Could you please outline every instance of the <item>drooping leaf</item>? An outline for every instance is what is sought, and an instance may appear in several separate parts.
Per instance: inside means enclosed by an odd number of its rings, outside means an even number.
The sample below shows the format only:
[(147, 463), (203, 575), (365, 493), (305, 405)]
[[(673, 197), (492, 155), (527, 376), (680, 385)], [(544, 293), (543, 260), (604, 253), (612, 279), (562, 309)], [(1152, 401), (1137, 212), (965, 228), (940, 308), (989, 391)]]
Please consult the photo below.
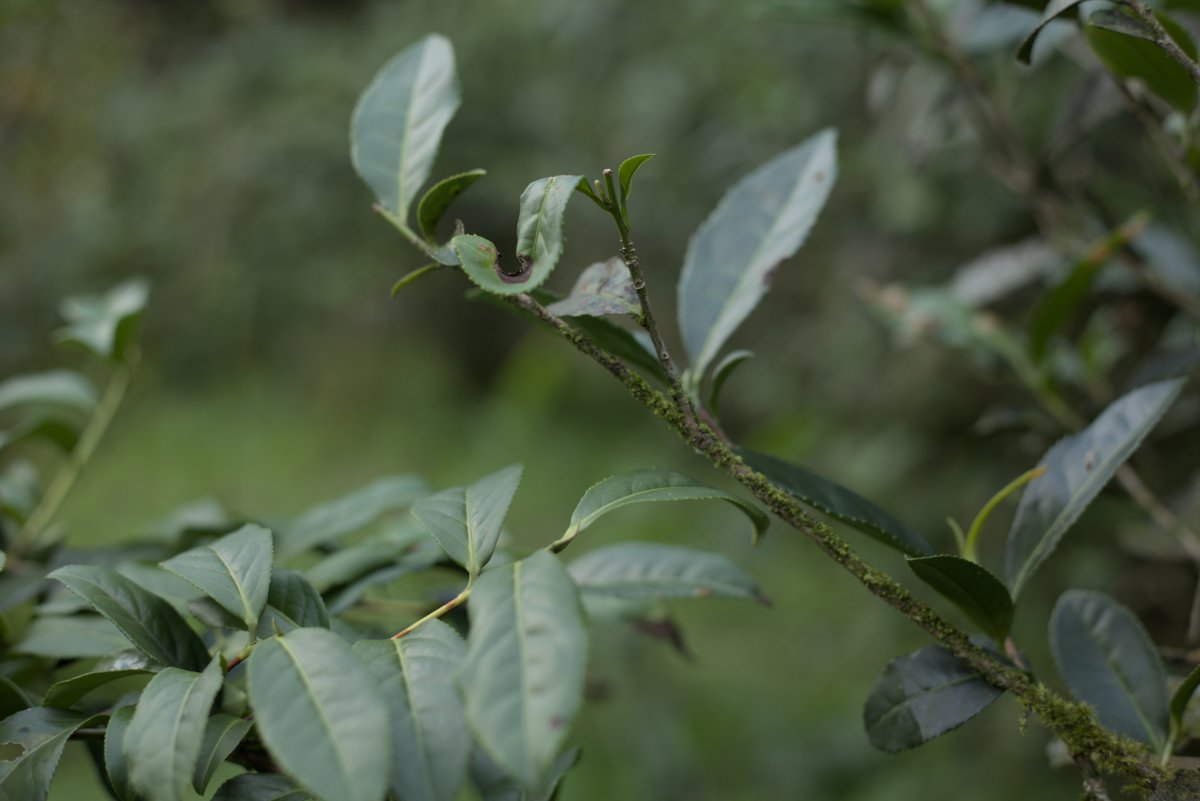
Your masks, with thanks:
[(80, 415), (89, 415), (93, 410), (97, 401), (95, 391), (90, 382), (83, 376), (71, 370), (53, 370), (40, 373), (13, 377), (0, 383), (0, 411), (25, 406), (45, 406), (65, 409)]
[(420, 501), (413, 508), (413, 514), (430, 535), (435, 538), (449, 557), (473, 575), (477, 575), (490, 558), (495, 547), (510, 504), (519, 484), (522, 472), (521, 465), (512, 465), (481, 479), (468, 487), (448, 489)]
[(407, 475), (397, 475), (383, 478), (345, 496), (312, 508), (277, 532), (277, 559), (281, 561), (289, 559), (315, 546), (331, 542), (361, 529), (387, 514), (409, 506), (428, 493), (428, 488), (420, 478)]
[(260, 526), (249, 524), (213, 542), (191, 549), (162, 562), (161, 566), (191, 583), (235, 616), (241, 619), (249, 631), (255, 631), (259, 618), (267, 602), (273, 554), (272, 532)]
[(296, 787), (295, 783), (288, 777), (274, 773), (254, 774), (249, 773), (233, 777), (221, 785), (211, 801), (311, 801), (312, 796)]
[(730, 376), (737, 367), (754, 356), (753, 352), (746, 350), (736, 350), (723, 357), (714, 368), (706, 403), (706, 409), (715, 414), (718, 409), (718, 403), (721, 391)]
[(989, 636), (1002, 643), (1011, 629), (1014, 611), (1012, 600), (1004, 584), (982, 566), (951, 554), (906, 559), (908, 566), (919, 578), (957, 606)]
[(433, 185), (422, 197), (417, 208), (417, 218), (419, 229), (428, 242), (437, 243), (437, 226), (446, 211), (457, 197), (486, 174), (486, 170), (477, 169), (450, 176)]
[(109, 683), (136, 676), (150, 676), (153, 672), (145, 668), (135, 668), (133, 669), (105, 670), (87, 673), (57, 682), (48, 689), (43, 700), (43, 706), (68, 709), (89, 693)]
[(232, 715), (218, 712), (210, 717), (206, 723), (199, 753), (192, 779), (192, 785), (197, 792), (203, 794), (216, 771), (238, 745), (252, 727), (252, 722)]
[(1134, 615), (1124, 607), (1101, 593), (1082, 590), (1069, 590), (1060, 597), (1050, 618), (1051, 647), (1061, 674), (1075, 696), (1094, 707), (1101, 724), (1116, 732), (1150, 744), (1156, 753), (1161, 753), (1167, 735), (1169, 713), (1165, 670), (1152, 641)]
[(77, 730), (96, 718), (72, 711), (43, 707), (36, 707), (18, 712), (0, 722), (0, 744), (14, 744), (22, 749), (21, 754), (0, 762), (0, 798), (24, 801), (45, 801), (51, 780), (68, 739)]
[(932, 554), (932, 549), (925, 539), (885, 511), (861, 496), (805, 468), (768, 455), (740, 449), (736, 452), (753, 469), (761, 473), (772, 482), (802, 502), (826, 515), (866, 533), (873, 538), (910, 556), (924, 556)]
[(118, 362), (126, 360), (136, 335), (149, 293), (148, 283), (135, 279), (119, 284), (104, 295), (71, 297), (64, 300), (59, 310), (68, 324), (57, 332), (58, 341), (80, 346), (102, 358)]
[(1057, 546), (1065, 533), (1138, 446), (1182, 391), (1184, 380), (1176, 379), (1140, 387), (1114, 402), (1084, 431), (1063, 438), (1050, 449), (1039, 463), (1048, 469), (1044, 475), (1025, 489), (1014, 519), (1006, 548), (1005, 573), (1013, 598), (1017, 597), (1033, 573)]
[[(1085, 34), (1094, 52), (1111, 71), (1121, 78), (1136, 78), (1142, 80), (1148, 88), (1172, 106), (1186, 114), (1196, 107), (1198, 93), (1197, 85), (1185, 68), (1177, 62), (1153, 41), (1089, 24), (1085, 29)], [(1196, 59), (1196, 47), (1187, 31), (1168, 17), (1158, 14), (1158, 20), (1171, 37), (1190, 58)]]
[(438, 620), (432, 620), (400, 639), (359, 641), (353, 650), (375, 673), (391, 706), (393, 730), (393, 749), (390, 788), (397, 801), (452, 801), (463, 779), (473, 742), (454, 677), (465, 656), (466, 648), (460, 636), (449, 626)]
[(549, 311), (561, 317), (620, 315), (641, 315), (641, 306), (627, 267), (621, 258), (614, 258), (591, 265), (583, 271), (567, 297), (548, 306)]
[(734, 186), (690, 240), (679, 284), (678, 310), (684, 343), (692, 361), (688, 371), (693, 386), (698, 386), (726, 341), (757, 305), (767, 291), (773, 268), (799, 250), (826, 200), (836, 175), (835, 132), (826, 129), (766, 163)]
[(402, 51), (386, 64), (359, 98), (351, 121), (351, 154), (355, 169), (372, 190), (383, 208), (399, 222), (406, 222), (411, 202), (429, 176), (444, 129), (457, 111), (460, 101), (453, 49), (449, 39), (432, 33)]
[(634, 470), (608, 477), (589, 488), (576, 506), (566, 533), (560, 542), (572, 538), (590, 526), (600, 517), (619, 508), (633, 504), (651, 502), (706, 500), (721, 500), (731, 504), (745, 513), (753, 524), (755, 543), (759, 540), (769, 525), (769, 517), (756, 506), (735, 495), (704, 485), (685, 475), (668, 469), (650, 468)]
[(527, 792), (537, 792), (545, 785), (569, 727), (581, 704), (586, 660), (587, 639), (575, 584), (554, 555), (540, 550), (526, 559), (482, 574), (467, 605), (471, 621), (467, 658), (460, 673), (466, 712), (478, 741), (492, 759)]
[(106, 725), (103, 747), (105, 768), (109, 785), (119, 801), (136, 801), (134, 795), (129, 776), (129, 763), (126, 757), (124, 747), (124, 738), (135, 711), (135, 704), (129, 704), (116, 707)]
[(707, 597), (742, 598), (769, 605), (769, 601), (752, 578), (722, 555), (684, 547), (632, 542), (627, 542), (590, 552), (572, 562), (567, 569), (581, 592), (603, 594), (624, 598), (684, 598)]
[(68, 616), (44, 616), (36, 618), (26, 632), (24, 639), (13, 647), (14, 652), (55, 659), (64, 659), (100, 657), (129, 647), (130, 641), (120, 630), (105, 618), (95, 615), (72, 615)]
[(96, 565), (68, 565), (54, 571), (48, 576), (61, 582), (114, 624), (136, 647), (161, 664), (193, 670), (202, 670), (209, 661), (207, 648), (187, 623), (170, 604), (114, 570)]
[(477, 748), (473, 751), (470, 763), (470, 773), (471, 781), (483, 801), (551, 801), (555, 799), (564, 776), (579, 759), (581, 752), (579, 746), (563, 751), (556, 760), (550, 772), (550, 777), (543, 790), (533, 793), (528, 793), (524, 791), (492, 761), (482, 749)]
[(123, 746), (128, 765), (130, 787), (146, 801), (181, 801), (191, 783), (202, 743), (208, 714), (224, 680), (220, 662), (214, 659), (201, 673), (168, 667), (154, 677), (142, 692), (125, 735)]
[(627, 203), (631, 190), (632, 181), (635, 174), (640, 167), (646, 162), (653, 158), (656, 154), (651, 153), (649, 154), (642, 154), (633, 156), (624, 160), (618, 168), (618, 178), (621, 189), (623, 202)]
[(357, 659), (344, 639), (323, 628), (302, 628), (260, 643), (249, 658), (248, 679), (249, 698), (258, 731), (268, 751), (280, 767), (323, 801), (382, 801), (387, 785), (392, 755), (391, 730), (387, 704), (381, 702), (383, 692), (373, 673)]
[(1017, 59), (1023, 63), (1030, 64), (1034, 45), (1038, 37), (1045, 27), (1056, 18), (1078, 6), (1084, 0), (1050, 0), (1045, 7), (1042, 19), (1021, 43), (1017, 52)]
[(918, 746), (965, 723), (997, 699), (1003, 691), (989, 684), (965, 662), (939, 646), (927, 646), (907, 656), (895, 658), (889, 663), (869, 694), (864, 710), (864, 723), (871, 745), (886, 752), (896, 752)]

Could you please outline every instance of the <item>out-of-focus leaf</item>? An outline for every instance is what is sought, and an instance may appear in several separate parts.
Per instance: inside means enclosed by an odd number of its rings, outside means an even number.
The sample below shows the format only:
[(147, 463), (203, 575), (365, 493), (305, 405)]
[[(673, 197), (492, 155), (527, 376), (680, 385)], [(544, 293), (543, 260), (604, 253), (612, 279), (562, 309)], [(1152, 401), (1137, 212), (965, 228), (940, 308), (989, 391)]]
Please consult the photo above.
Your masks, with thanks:
[(467, 605), (471, 620), (467, 657), (460, 675), (468, 719), (484, 751), (527, 793), (537, 793), (549, 779), (560, 748), (582, 700), (587, 643), (576, 587), (555, 556), (542, 550), (521, 561), (482, 574)]
[(438, 620), (432, 620), (400, 639), (359, 641), (353, 651), (375, 672), (391, 705), (393, 729), (393, 750), (390, 786), (392, 794), (403, 801), (451, 801), (463, 780), (473, 742), (454, 677), (467, 652), (463, 640), (451, 627)]
[(23, 749), (19, 755), (0, 762), (0, 798), (24, 801), (45, 801), (51, 780), (68, 739), (74, 732), (94, 719), (87, 715), (66, 710), (43, 707), (36, 707), (18, 712), (0, 722), (0, 744), (13, 744)]
[(161, 566), (191, 583), (231, 613), (242, 620), (248, 631), (256, 631), (258, 620), (267, 602), (271, 572), (273, 545), (271, 532), (260, 526), (249, 524), (209, 544), (196, 547), (162, 562)]
[(910, 556), (924, 556), (932, 554), (932, 548), (922, 537), (885, 511), (861, 496), (802, 467), (768, 455), (738, 449), (738, 454), (752, 468), (802, 502), (833, 518), (864, 532), (873, 538)]
[(837, 172), (835, 133), (826, 129), (768, 162), (735, 185), (691, 238), (679, 283), (678, 311), (684, 343), (692, 361), (688, 371), (693, 386), (698, 386), (726, 341), (757, 305), (769, 287), (773, 269), (799, 249), (827, 199)]
[(957, 301), (972, 307), (986, 306), (1003, 298), (1043, 276), (1058, 262), (1058, 255), (1042, 238), (1033, 237), (1014, 244), (989, 250), (958, 269), (948, 289)]
[(1195, 298), (1200, 298), (1200, 254), (1189, 240), (1174, 231), (1162, 226), (1150, 225), (1132, 246), (1144, 259), (1150, 275), (1150, 279), (1174, 291)]
[(417, 219), (420, 231), (429, 243), (436, 243), (437, 237), (436, 228), (446, 211), (455, 199), (486, 174), (486, 170), (477, 169), (447, 177), (435, 184), (422, 196), (417, 209)]
[(63, 301), (60, 312), (68, 324), (57, 332), (58, 341), (80, 346), (102, 358), (117, 361), (124, 361), (128, 358), (130, 347), (134, 342), (150, 289), (145, 281), (135, 279), (119, 284), (104, 295), (71, 297)]
[(1061, 596), (1051, 616), (1050, 627), (1052, 649), (1061, 674), (1075, 696), (1094, 707), (1101, 724), (1118, 733), (1150, 744), (1155, 753), (1161, 753), (1166, 739), (1169, 722), (1169, 706), (1165, 670), (1152, 641), (1134, 615), (1121, 605), (1101, 593), (1071, 589)]
[(107, 618), (138, 648), (161, 664), (195, 670), (203, 669), (209, 660), (206, 647), (175, 609), (167, 602), (111, 569), (92, 565), (69, 565), (53, 571), (49, 577), (59, 581), (85, 600), (102, 615)]
[(1171, 696), (1169, 708), (1171, 731), (1176, 733), (1182, 727), (1184, 714), (1192, 697), (1200, 683), (1200, 666), (1196, 666), (1183, 680)]
[(415, 537), (425, 538), (425, 531), (414, 525), (410, 536), (379, 536), (352, 545), (327, 556), (306, 571), (307, 578), (319, 591), (326, 593), (331, 589), (344, 586), (379, 568), (398, 563), (408, 554), (416, 550)]
[(347, 495), (308, 510), (295, 520), (280, 529), (276, 543), (279, 561), (289, 559), (315, 546), (334, 541), (363, 528), (387, 514), (412, 505), (416, 500), (428, 494), (428, 488), (421, 478), (407, 475), (397, 475), (383, 478)]
[(96, 615), (73, 615), (69, 616), (45, 616), (35, 619), (27, 631), (24, 639), (12, 648), (15, 652), (55, 659), (64, 659), (100, 657), (129, 647), (130, 642), (117, 627), (104, 618)]
[(770, 602), (752, 578), (722, 555), (684, 547), (632, 542), (625, 542), (588, 553), (572, 562), (567, 569), (580, 591), (632, 599), (717, 597), (749, 599), (768, 606)]
[(216, 771), (237, 746), (252, 727), (252, 722), (235, 716), (223, 713), (216, 713), (209, 718), (206, 724), (198, 758), (192, 778), (192, 785), (197, 792), (203, 794)]
[(124, 736), (124, 750), (129, 769), (130, 787), (146, 801), (181, 801), (191, 783), (202, 743), (209, 712), (222, 684), (223, 674), (219, 661), (215, 659), (200, 673), (169, 667), (155, 675), (142, 693)]
[(889, 663), (869, 694), (864, 710), (864, 723), (871, 745), (886, 752), (896, 752), (918, 746), (967, 722), (1002, 695), (1003, 691), (989, 684), (965, 662), (939, 646), (927, 646), (907, 656), (894, 659)]
[(7, 677), (0, 676), (0, 721), (19, 711), (32, 707), (33, 703), (23, 690), (17, 684)]
[(449, 557), (464, 568), (473, 576), (478, 574), (490, 558), (498, 540), (501, 528), (520, 481), (522, 470), (521, 465), (513, 465), (481, 479), (470, 486), (448, 489), (420, 501), (413, 508), (413, 514), (430, 535), (435, 538)]
[(1092, 13), (1088, 19), (1088, 25), (1108, 30), (1128, 36), (1132, 36), (1153, 41), (1153, 32), (1138, 18), (1121, 10), (1111, 9), (1102, 9)]
[(559, 787), (566, 773), (579, 759), (581, 751), (577, 746), (563, 752), (556, 760), (550, 772), (550, 777), (544, 789), (535, 793), (526, 793), (493, 762), (482, 749), (477, 748), (473, 751), (470, 763), (470, 773), (471, 781), (483, 801), (552, 801), (556, 798)]
[(1004, 584), (984, 568), (973, 562), (950, 554), (907, 559), (908, 566), (919, 578), (957, 606), (990, 637), (1001, 643), (1007, 636), (1012, 626), (1014, 610), (1012, 600)]
[(706, 404), (706, 408), (713, 413), (717, 412), (720, 394), (726, 382), (736, 368), (744, 362), (754, 357), (753, 351), (745, 350), (736, 350), (723, 357), (714, 368)]
[(120, 670), (109, 670), (87, 673), (57, 682), (48, 689), (44, 697), (43, 706), (68, 709), (90, 692), (112, 682), (135, 676), (150, 676), (153, 671), (143, 668)]
[(1042, 19), (1037, 25), (1026, 37), (1022, 42), (1017, 52), (1017, 59), (1023, 63), (1030, 64), (1034, 45), (1038, 37), (1046, 26), (1052, 21), (1061, 15), (1077, 7), (1084, 0), (1050, 0), (1045, 7)]
[(549, 311), (562, 317), (618, 315), (640, 316), (641, 306), (627, 267), (621, 258), (614, 257), (604, 262), (599, 262), (589, 266), (581, 274), (567, 297), (550, 305)]
[(259, 735), (278, 765), (324, 801), (381, 801), (386, 790), (392, 755), (392, 736), (387, 703), (375, 675), (355, 656), (347, 642), (324, 628), (303, 628), (261, 642), (249, 658), (248, 679), (249, 697)]
[(410, 204), (430, 174), (444, 129), (459, 108), (460, 98), (453, 48), (449, 40), (439, 34), (431, 34), (405, 49), (386, 63), (359, 98), (351, 121), (351, 154), (355, 169), (372, 190), (387, 213), (403, 224), (407, 218)]
[(1128, 459), (1182, 391), (1184, 380), (1176, 379), (1143, 386), (1127, 394), (1112, 404), (1085, 431), (1063, 438), (1048, 451), (1039, 464), (1047, 468), (1044, 475), (1025, 489), (1014, 519), (1006, 548), (1005, 575), (1015, 599), (1034, 572), (1057, 546), (1063, 536), (1124, 462)]
[(96, 405), (96, 393), (90, 382), (83, 376), (71, 370), (54, 370), (41, 373), (19, 376), (0, 382), (0, 411), (23, 406), (45, 406), (63, 408), (82, 416), (90, 414)]
[(291, 779), (283, 775), (270, 773), (260, 774), (252, 774), (248, 773), (233, 777), (221, 785), (211, 801), (311, 801), (312, 796), (297, 787)]
[(129, 777), (129, 763), (124, 751), (124, 738), (135, 711), (135, 704), (119, 705), (113, 712), (106, 727), (103, 746), (105, 769), (109, 785), (119, 801), (136, 801)]
[[(1197, 86), (1186, 69), (1177, 62), (1153, 41), (1089, 24), (1084, 30), (1093, 50), (1109, 69), (1121, 78), (1139, 78), (1152, 91), (1172, 106), (1186, 114), (1196, 107), (1198, 93)], [(1196, 47), (1187, 31), (1168, 17), (1157, 14), (1158, 20), (1176, 42), (1192, 59), (1196, 59)]]

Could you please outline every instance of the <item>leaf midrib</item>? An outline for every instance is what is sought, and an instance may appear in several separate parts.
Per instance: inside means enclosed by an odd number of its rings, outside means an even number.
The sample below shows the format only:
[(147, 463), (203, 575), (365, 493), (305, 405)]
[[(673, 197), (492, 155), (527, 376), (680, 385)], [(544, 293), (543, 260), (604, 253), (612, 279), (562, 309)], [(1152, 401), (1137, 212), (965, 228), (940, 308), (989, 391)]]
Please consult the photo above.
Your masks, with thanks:
[(1124, 675), (1118, 668), (1118, 663), (1111, 658), (1108, 652), (1103, 646), (1103, 641), (1094, 634), (1093, 629), (1080, 613), (1076, 613), (1085, 634), (1099, 653), (1123, 692), (1138, 718), (1144, 730), (1149, 737), (1156, 753), (1161, 751), (1163, 747), (1163, 742), (1157, 734), (1157, 728), (1148, 718), (1131, 686), (1126, 680)]
[(420, 754), (420, 767), (431, 797), (437, 798), (437, 793), (428, 752), (428, 746), (423, 726), (416, 711), (415, 695), (408, 671), (408, 662), (404, 644), (401, 640), (393, 640), (396, 655), (405, 692), (412, 728), (417, 741)]

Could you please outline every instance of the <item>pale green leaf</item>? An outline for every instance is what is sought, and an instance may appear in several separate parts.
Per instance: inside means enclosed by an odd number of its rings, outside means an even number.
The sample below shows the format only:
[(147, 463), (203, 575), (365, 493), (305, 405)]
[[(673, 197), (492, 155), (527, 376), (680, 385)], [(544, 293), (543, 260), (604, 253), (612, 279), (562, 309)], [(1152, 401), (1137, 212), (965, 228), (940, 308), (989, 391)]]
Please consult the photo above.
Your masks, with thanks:
[(120, 362), (126, 361), (130, 354), (149, 293), (148, 285), (143, 281), (135, 279), (122, 283), (101, 296), (81, 296), (64, 299), (59, 310), (68, 324), (57, 332), (58, 341), (80, 346), (102, 358)]
[(0, 411), (23, 406), (48, 406), (62, 408), (82, 416), (90, 414), (96, 405), (96, 393), (90, 382), (83, 376), (71, 370), (54, 370), (40, 373), (19, 376), (0, 382)]
[(256, 631), (258, 619), (267, 602), (271, 571), (273, 548), (271, 532), (260, 526), (249, 524), (206, 545), (196, 547), (160, 563), (162, 567), (190, 582), (232, 614), (242, 620), (249, 631)]
[(449, 489), (423, 499), (413, 506), (413, 514), (430, 535), (435, 538), (449, 557), (473, 575), (477, 575), (490, 558), (494, 550), (510, 504), (520, 482), (522, 470), (521, 465), (513, 465), (481, 479), (468, 487)]
[(634, 599), (716, 597), (749, 599), (765, 605), (771, 604), (752, 578), (722, 555), (684, 547), (632, 542), (625, 542), (590, 552), (572, 562), (567, 569), (581, 592)]

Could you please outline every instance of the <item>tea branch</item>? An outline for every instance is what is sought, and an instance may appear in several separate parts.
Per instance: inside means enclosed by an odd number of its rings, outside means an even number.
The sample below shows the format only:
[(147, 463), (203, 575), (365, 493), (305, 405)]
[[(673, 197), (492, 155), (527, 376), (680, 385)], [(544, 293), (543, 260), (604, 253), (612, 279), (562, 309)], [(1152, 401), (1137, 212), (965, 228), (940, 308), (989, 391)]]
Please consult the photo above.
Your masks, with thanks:
[(1197, 84), (1200, 84), (1200, 65), (1187, 54), (1173, 38), (1159, 20), (1151, 8), (1142, 0), (1117, 0), (1117, 2), (1131, 10), (1145, 26), (1152, 37), (1152, 41), (1181, 66)]

